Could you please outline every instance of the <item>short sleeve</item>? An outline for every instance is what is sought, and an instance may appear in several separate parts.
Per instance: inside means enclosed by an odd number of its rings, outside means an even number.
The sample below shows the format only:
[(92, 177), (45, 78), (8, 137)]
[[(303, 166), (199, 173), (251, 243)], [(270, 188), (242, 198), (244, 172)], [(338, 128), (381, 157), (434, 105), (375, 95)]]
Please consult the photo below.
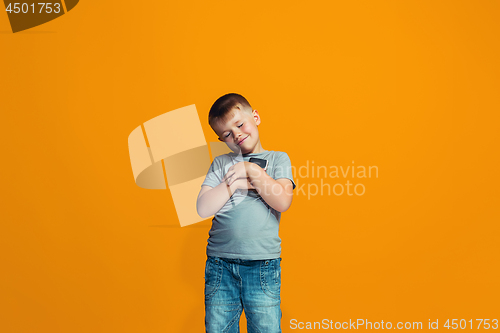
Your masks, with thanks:
[(207, 185), (205, 186), (209, 186), (213, 188), (217, 186), (222, 182), (222, 178), (221, 173), (222, 173), (220, 164), (218, 162), (218, 158), (214, 159), (208, 171), (204, 181), (201, 186)]
[(288, 156), (285, 152), (279, 152), (279, 154), (275, 157), (274, 166), (274, 179), (276, 180), (282, 178), (287, 178), (291, 180), (293, 185), (294, 190), (296, 186), (295, 183), (293, 179), (293, 175), (292, 171), (291, 162)]

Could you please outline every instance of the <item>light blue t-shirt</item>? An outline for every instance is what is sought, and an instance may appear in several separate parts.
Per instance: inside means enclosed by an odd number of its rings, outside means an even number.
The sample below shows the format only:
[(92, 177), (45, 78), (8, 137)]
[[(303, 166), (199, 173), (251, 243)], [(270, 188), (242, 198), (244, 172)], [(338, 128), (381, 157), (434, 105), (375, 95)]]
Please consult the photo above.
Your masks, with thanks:
[[(256, 190), (236, 190), (223, 207), (214, 215), (207, 245), (207, 255), (225, 258), (252, 260), (274, 259), (281, 256), (281, 240), (278, 234), (281, 214), (266, 203)], [(274, 179), (287, 178), (291, 180), (295, 189), (295, 184), (293, 180), (290, 160), (286, 152), (274, 151), (263, 151), (265, 152), (239, 155), (234, 153), (217, 156), (212, 163), (203, 184), (213, 188), (219, 185), (230, 167), (238, 162), (247, 161), (252, 157), (268, 160), (266, 173)]]

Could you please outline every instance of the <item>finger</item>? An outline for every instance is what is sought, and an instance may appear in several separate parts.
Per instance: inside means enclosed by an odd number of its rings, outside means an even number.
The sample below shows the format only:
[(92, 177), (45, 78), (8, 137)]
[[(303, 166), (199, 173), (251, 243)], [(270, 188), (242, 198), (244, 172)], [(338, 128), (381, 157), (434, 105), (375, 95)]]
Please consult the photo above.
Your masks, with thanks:
[(224, 176), (224, 180), (226, 180), (230, 178), (234, 173), (231, 173), (230, 172), (226, 173), (226, 175)]

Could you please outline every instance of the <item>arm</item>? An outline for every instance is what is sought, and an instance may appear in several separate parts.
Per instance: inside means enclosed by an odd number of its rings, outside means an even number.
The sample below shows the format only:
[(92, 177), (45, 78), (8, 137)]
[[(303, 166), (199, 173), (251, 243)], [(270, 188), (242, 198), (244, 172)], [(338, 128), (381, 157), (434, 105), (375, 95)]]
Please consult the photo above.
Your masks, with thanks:
[(290, 207), (293, 196), (293, 186), (291, 181), (286, 178), (282, 178), (275, 180), (265, 172), (257, 165), (252, 163), (251, 168), (258, 168), (257, 172), (249, 172), (250, 183), (254, 186), (257, 191), (267, 204), (279, 212), (285, 212)]
[(217, 186), (213, 188), (209, 186), (202, 186), (197, 201), (197, 210), (199, 217), (206, 218), (211, 216), (218, 212), (225, 204), (237, 189), (241, 188), (250, 189), (254, 188), (247, 179), (240, 178), (235, 181), (229, 186), (224, 182), (222, 182)]

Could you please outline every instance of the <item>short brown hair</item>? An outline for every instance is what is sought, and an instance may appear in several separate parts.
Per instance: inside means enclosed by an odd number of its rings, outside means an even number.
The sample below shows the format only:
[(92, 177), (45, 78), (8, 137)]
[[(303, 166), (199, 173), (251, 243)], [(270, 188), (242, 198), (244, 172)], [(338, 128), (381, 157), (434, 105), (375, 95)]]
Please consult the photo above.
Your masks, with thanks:
[(247, 100), (241, 95), (234, 93), (229, 93), (217, 99), (210, 109), (209, 114), (208, 120), (211, 127), (213, 127), (214, 122), (224, 119), (231, 111), (236, 108), (242, 111), (251, 112), (252, 108)]

